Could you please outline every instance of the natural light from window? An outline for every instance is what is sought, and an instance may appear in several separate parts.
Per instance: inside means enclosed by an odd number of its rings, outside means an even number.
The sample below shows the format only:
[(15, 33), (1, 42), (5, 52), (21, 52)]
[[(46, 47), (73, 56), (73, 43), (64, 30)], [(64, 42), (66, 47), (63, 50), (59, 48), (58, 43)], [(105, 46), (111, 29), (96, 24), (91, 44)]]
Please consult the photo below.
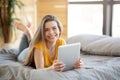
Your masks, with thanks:
[(71, 2), (74, 1), (72, 2), (79, 1), (104, 1), (102, 0), (69, 0), (67, 1)]
[(117, 4), (113, 6), (113, 26), (112, 31), (113, 29), (112, 33), (113, 37), (120, 37), (120, 4)]
[(95, 5), (91, 4), (87, 5), (85, 4), (79, 5), (69, 4), (68, 7), (68, 37), (69, 37), (80, 34), (93, 34), (102, 35), (103, 18), (103, 5), (99, 4), (93, 4)]

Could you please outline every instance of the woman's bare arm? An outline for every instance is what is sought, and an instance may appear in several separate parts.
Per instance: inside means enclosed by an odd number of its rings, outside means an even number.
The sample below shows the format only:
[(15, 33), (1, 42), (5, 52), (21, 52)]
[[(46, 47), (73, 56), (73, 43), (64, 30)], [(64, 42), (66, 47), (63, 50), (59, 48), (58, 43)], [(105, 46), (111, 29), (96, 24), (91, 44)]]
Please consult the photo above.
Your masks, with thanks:
[(35, 48), (34, 49), (34, 58), (36, 69), (43, 69), (44, 67), (44, 58), (43, 53), (39, 50)]
[(36, 69), (43, 70), (52, 70), (59, 71), (63, 71), (64, 67), (65, 69), (65, 64), (64, 64), (60, 61), (55, 61), (52, 66), (45, 68), (44, 67), (44, 57), (43, 53), (39, 50), (35, 48), (34, 49), (34, 57)]
[(34, 49), (34, 57), (36, 69), (45, 70), (51, 70), (55, 68), (53, 66), (47, 67), (49, 68), (44, 68), (44, 58), (43, 53), (39, 50), (35, 48)]

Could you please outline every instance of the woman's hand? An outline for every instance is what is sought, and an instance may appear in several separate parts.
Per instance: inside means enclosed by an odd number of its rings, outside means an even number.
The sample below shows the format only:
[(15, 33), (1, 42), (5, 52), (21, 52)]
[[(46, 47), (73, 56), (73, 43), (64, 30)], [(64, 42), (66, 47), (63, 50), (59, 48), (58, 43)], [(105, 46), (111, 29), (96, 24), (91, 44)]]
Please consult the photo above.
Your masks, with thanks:
[(83, 63), (81, 59), (79, 58), (75, 63), (73, 66), (74, 69), (77, 69), (83, 67)]
[(63, 71), (65, 67), (65, 64), (61, 61), (56, 60), (55, 62), (54, 60), (53, 66), (55, 71)]

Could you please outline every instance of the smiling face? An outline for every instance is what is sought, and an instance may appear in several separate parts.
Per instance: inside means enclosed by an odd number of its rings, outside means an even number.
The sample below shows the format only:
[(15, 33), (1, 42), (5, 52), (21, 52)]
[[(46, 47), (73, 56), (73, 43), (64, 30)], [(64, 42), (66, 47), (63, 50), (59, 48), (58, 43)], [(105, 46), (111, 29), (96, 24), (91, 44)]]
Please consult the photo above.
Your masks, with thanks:
[(55, 21), (49, 21), (45, 23), (44, 33), (45, 37), (45, 40), (48, 42), (52, 43), (56, 41), (59, 37), (60, 35), (59, 36), (60, 32), (57, 24)]

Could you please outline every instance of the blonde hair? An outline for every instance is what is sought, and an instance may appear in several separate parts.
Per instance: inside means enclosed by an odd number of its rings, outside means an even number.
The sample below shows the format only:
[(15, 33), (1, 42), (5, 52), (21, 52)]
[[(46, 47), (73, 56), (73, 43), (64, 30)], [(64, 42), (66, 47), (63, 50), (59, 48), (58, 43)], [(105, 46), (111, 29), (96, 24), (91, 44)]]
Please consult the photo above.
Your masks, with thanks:
[(38, 28), (35, 33), (35, 35), (34, 35), (32, 40), (31, 40), (28, 53), (27, 57), (23, 63), (25, 65), (32, 65), (34, 62), (34, 48), (35, 44), (36, 44), (40, 41), (44, 42), (43, 43), (43, 48), (45, 46), (45, 42), (44, 33), (45, 23), (51, 21), (55, 21), (56, 22), (60, 32), (59, 36), (61, 36), (62, 28), (62, 24), (61, 23), (56, 16), (52, 15), (47, 15), (44, 17), (43, 18), (39, 26), (38, 27)]

